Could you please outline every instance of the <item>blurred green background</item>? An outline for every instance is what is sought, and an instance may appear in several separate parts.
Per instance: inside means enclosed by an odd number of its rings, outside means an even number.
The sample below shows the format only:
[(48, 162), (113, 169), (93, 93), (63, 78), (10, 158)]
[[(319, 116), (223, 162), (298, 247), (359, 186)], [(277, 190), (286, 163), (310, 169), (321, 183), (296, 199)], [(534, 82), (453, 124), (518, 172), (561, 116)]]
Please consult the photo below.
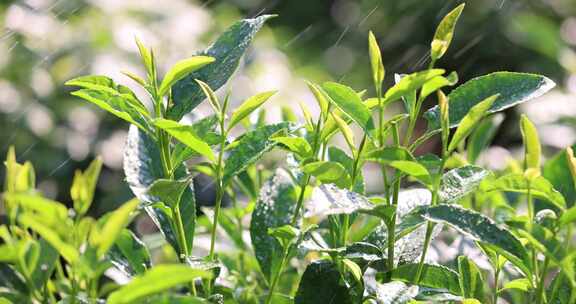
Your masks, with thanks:
[[(106, 74), (142, 93), (119, 71), (128, 70), (142, 74), (133, 38), (137, 36), (147, 45), (153, 47), (163, 71), (176, 61), (204, 48), (225, 28), (238, 19), (263, 14), (278, 14), (258, 36), (241, 67), (228, 86), (236, 103), (250, 95), (268, 88), (281, 91), (268, 106), (268, 120), (280, 119), (280, 106), (288, 106), (299, 112), (297, 102), (307, 102), (315, 112), (312, 96), (306, 89), (304, 80), (319, 82), (330, 80), (342, 81), (358, 90), (371, 87), (367, 49), (367, 32), (373, 30), (380, 44), (387, 72), (386, 83), (391, 85), (395, 73), (408, 73), (425, 68), (428, 62), (429, 43), (439, 20), (451, 9), (463, 1), (419, 0), (352, 1), (318, 0), (305, 1), (285, 0), (235, 0), (231, 1), (141, 0), (43, 0), (3, 1), (0, 5), (0, 155), (4, 156), (11, 145), (16, 147), (19, 161), (30, 160), (35, 164), (40, 189), (48, 196), (67, 202), (74, 169), (85, 167), (97, 154), (103, 157), (105, 168), (97, 190), (98, 203), (91, 212), (98, 213), (131, 197), (122, 172), (122, 150), (127, 130), (126, 124), (91, 105), (69, 95), (70, 89), (62, 85), (66, 80), (83, 74)], [(559, 86), (554, 92), (517, 110), (525, 112), (537, 123), (548, 152), (575, 143), (574, 127), (576, 82), (576, 0), (469, 0), (457, 27), (456, 35), (448, 53), (437, 65), (458, 72), (461, 83), (476, 76), (499, 70), (534, 72), (551, 77)], [(491, 165), (496, 167), (521, 147), (515, 113), (508, 112), (493, 148), (486, 153)], [(199, 107), (200, 113), (208, 108)]]

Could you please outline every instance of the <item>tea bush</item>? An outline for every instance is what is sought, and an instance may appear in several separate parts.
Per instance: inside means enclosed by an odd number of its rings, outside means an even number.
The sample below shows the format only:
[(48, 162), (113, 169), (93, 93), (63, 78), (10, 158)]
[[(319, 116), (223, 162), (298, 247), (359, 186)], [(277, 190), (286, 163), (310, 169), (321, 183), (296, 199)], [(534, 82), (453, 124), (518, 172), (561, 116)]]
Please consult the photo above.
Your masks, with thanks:
[[(423, 302), (496, 303), (499, 299), (514, 303), (574, 303), (576, 277), (571, 228), (576, 218), (572, 195), (576, 178), (576, 159), (571, 148), (543, 164), (537, 129), (525, 115), (520, 122), (524, 143), (524, 162), (512, 160), (506, 170), (494, 173), (477, 165), (480, 153), (489, 145), (500, 119), (493, 114), (545, 94), (555, 83), (541, 75), (498, 71), (460, 84), (447, 95), (442, 92), (457, 84), (458, 74), (434, 66), (448, 49), (464, 5), (459, 6), (443, 17), (430, 44), (430, 64), (426, 70), (396, 77), (396, 84), (383, 90), (385, 69), (376, 38), (369, 32), (369, 54), (375, 97), (366, 97), (366, 91), (357, 91), (341, 83), (308, 84), (320, 110), (316, 117), (303, 105), (301, 122), (294, 113), (284, 110), (283, 121), (266, 125), (262, 107), (276, 92), (263, 92), (247, 99), (237, 109), (229, 109), (230, 91), (223, 98), (215, 92), (231, 77), (247, 47), (270, 14), (234, 23), (210, 48), (177, 63), (162, 76), (158, 74), (154, 53), (136, 40), (146, 73), (144, 77), (128, 72), (124, 74), (144, 88), (154, 108), (150, 109), (128, 88), (105, 76), (83, 76), (66, 83), (80, 88), (72, 93), (131, 123), (123, 160), (126, 179), (136, 198), (98, 219), (87, 216), (102, 164), (98, 158), (85, 170), (76, 172), (70, 191), (73, 209), (44, 197), (37, 190), (32, 163), (17, 163), (14, 149), (8, 151), (3, 199), (6, 223), (0, 226), (1, 303), (414, 303)], [(462, 254), (446, 265), (435, 264), (426, 257), (432, 242), (448, 226), (451, 237), (461, 234), (473, 242), (491, 264), (491, 272), (480, 268), (475, 260)], [(199, 173), (212, 177), (216, 190), (214, 208), (200, 208), (205, 216), (197, 217), (193, 179)], [(143, 241), (127, 227), (142, 212), (154, 221), (167, 245), (154, 245), (152, 240)], [(363, 170), (367, 165), (380, 168), (383, 187), (378, 195), (366, 195)], [(206, 99), (215, 113), (186, 125), (180, 120)], [(266, 169), (257, 162), (272, 149), (286, 150), (284, 164)], [(441, 138), (441, 154), (415, 155), (415, 150), (433, 137)], [(208, 255), (199, 257), (195, 237), (209, 237)], [(405, 112), (386, 118), (385, 109), (394, 102), (403, 102)], [(423, 116), (428, 126), (424, 134), (415, 134), (416, 121)], [(438, 105), (422, 113), (423, 102), (428, 98), (437, 98)], [(337, 133), (345, 139), (346, 151), (331, 143)], [(231, 208), (221, 208), (224, 196), (231, 197)], [(351, 124), (361, 129), (361, 138), (355, 138)], [(252, 121), (248, 118), (259, 109), (259, 119)]]

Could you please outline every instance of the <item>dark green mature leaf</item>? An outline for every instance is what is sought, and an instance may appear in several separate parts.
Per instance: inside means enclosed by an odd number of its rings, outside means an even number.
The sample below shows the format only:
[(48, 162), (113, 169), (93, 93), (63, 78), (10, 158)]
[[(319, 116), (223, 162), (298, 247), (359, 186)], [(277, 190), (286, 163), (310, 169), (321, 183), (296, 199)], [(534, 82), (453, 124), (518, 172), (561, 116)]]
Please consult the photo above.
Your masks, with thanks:
[(213, 275), (208, 271), (191, 268), (185, 265), (158, 265), (153, 268), (142, 275), (134, 278), (131, 282), (110, 294), (107, 304), (116, 304), (133, 303), (144, 298), (194, 280), (200, 278), (209, 278)]
[[(450, 111), (450, 128), (456, 127), (472, 107), (479, 102), (495, 94), (500, 94), (498, 100), (493, 104), (488, 113), (493, 113), (501, 111), (518, 104), (540, 96), (548, 91), (556, 85), (553, 81), (543, 76), (533, 74), (506, 72), (496, 72), (490, 74), (475, 78), (465, 83), (454, 90), (448, 95)], [(424, 113), (424, 116), (428, 122), (428, 130), (432, 131), (440, 128), (440, 115), (438, 105)]]
[(322, 216), (340, 214), (349, 214), (363, 209), (366, 210), (370, 210), (375, 206), (367, 198), (357, 193), (344, 189), (339, 188), (333, 184), (322, 184), (314, 189), (314, 192), (310, 201), (306, 203), (304, 217)]
[(137, 274), (142, 274), (152, 266), (150, 254), (145, 244), (128, 229), (124, 229), (117, 238), (114, 245), (108, 253), (108, 258), (113, 265), (128, 276), (133, 276)]
[(299, 286), (294, 301), (295, 304), (316, 304), (320, 303), (343, 304), (348, 304), (357, 303), (354, 299), (349, 289), (343, 285), (340, 274), (337, 267), (331, 261), (321, 260), (312, 263), (307, 267), (300, 281)]
[(553, 186), (556, 189), (564, 196), (568, 207), (572, 207), (576, 199), (576, 191), (570, 170), (567, 170), (568, 166), (566, 151), (563, 150), (551, 158), (547, 160), (543, 167), (542, 174)]
[(442, 181), (439, 193), (440, 201), (444, 203), (457, 203), (458, 200), (474, 191), (480, 184), (490, 173), (490, 172), (480, 167), (469, 165), (454, 169), (453, 169), (445, 173), (442, 177)]
[(0, 263), (0, 286), (8, 288), (10, 290), (18, 292), (24, 294), (28, 294), (28, 288), (26, 284), (23, 280), (21, 276), (9, 265), (4, 263)]
[(368, 281), (366, 286), (368, 293), (376, 299), (378, 304), (403, 304), (408, 303), (418, 295), (419, 289), (417, 285), (409, 285), (403, 282), (399, 281), (393, 281), (386, 283), (380, 283), (375, 281), (372, 282)]
[(499, 226), (491, 219), (477, 212), (454, 205), (440, 204), (442, 205), (420, 207), (412, 212), (427, 220), (438, 223), (445, 223), (478, 241), (492, 245), (500, 249), (501, 253), (526, 273), (531, 273), (527, 267), (528, 255), (525, 248), (519, 240), (508, 230)]
[(566, 304), (573, 303), (573, 301), (576, 296), (574, 295), (575, 291), (566, 275), (562, 272), (559, 272), (554, 278), (550, 285), (546, 291), (546, 296), (549, 304)]
[[(155, 141), (146, 134), (134, 127), (130, 127), (124, 153), (124, 172), (129, 186), (135, 196), (148, 206), (144, 208), (148, 214), (160, 230), (166, 239), (173, 247), (178, 252), (180, 252), (177, 239), (177, 234), (172, 228), (170, 219), (171, 215), (171, 211), (163, 203), (159, 203), (155, 197), (147, 193), (148, 188), (158, 179), (165, 178), (162, 165), (160, 161), (160, 152)], [(193, 183), (190, 183), (189, 190), (185, 191), (180, 202), (180, 211), (183, 217), (184, 226), (189, 249), (193, 242), (196, 213), (196, 206), (194, 194)], [(175, 178), (182, 178), (187, 175), (186, 168), (181, 165), (176, 171)]]
[(263, 186), (260, 191), (257, 203), (253, 212), (250, 227), (250, 234), (255, 253), (256, 258), (265, 277), (269, 280), (274, 269), (280, 262), (282, 249), (280, 245), (273, 237), (268, 234), (268, 229), (290, 224), (292, 218), (295, 211), (297, 196), (296, 189), (288, 174), (279, 168), (274, 174)]
[[(520, 193), (524, 194), (528, 192), (528, 182), (523, 174), (508, 174), (482, 185), (482, 190), (487, 192), (494, 191), (500, 191)], [(531, 194), (538, 198), (545, 200), (553, 204), (554, 207), (563, 210), (566, 206), (565, 200), (561, 193), (554, 189), (551, 183), (543, 177), (539, 176), (532, 180), (530, 183)]]
[(352, 89), (344, 85), (332, 82), (327, 82), (322, 85), (322, 87), (329, 97), (329, 101), (355, 122), (368, 134), (374, 129), (374, 123), (372, 119), (370, 111), (366, 105), (362, 101), (356, 92)]
[[(420, 280), (418, 285), (433, 288), (444, 289), (455, 295), (460, 295), (459, 274), (449, 268), (439, 265), (424, 264)], [(403, 264), (399, 266), (392, 271), (392, 280), (396, 280), (410, 283), (414, 281), (419, 267), (419, 263)], [(387, 274), (378, 274), (378, 276), (385, 275)]]
[(448, 48), (450, 44), (453, 37), (455, 27), (458, 20), (465, 5), (464, 2), (450, 12), (444, 17), (440, 23), (437, 28), (432, 42), (431, 43), (431, 56), (432, 60), (436, 60), (440, 58), (444, 55)]
[(208, 84), (213, 90), (217, 90), (225, 84), (235, 71), (242, 56), (250, 44), (255, 35), (269, 18), (274, 17), (274, 15), (263, 15), (253, 19), (245, 19), (237, 22), (226, 30), (218, 39), (214, 44), (198, 54), (212, 57), (217, 60), (213, 63), (208, 65), (199, 70), (192, 73), (176, 83), (172, 88), (174, 104), (168, 111), (168, 118), (178, 121), (186, 114), (196, 107), (206, 97), (194, 79), (198, 79)]
[(302, 167), (302, 171), (312, 176), (316, 177), (316, 179), (322, 183), (333, 183), (342, 188), (349, 188), (351, 183), (351, 178), (344, 166), (339, 163), (330, 161), (316, 161), (318, 162), (307, 163)]
[(497, 114), (485, 119), (477, 126), (475, 131), (471, 135), (467, 143), (467, 158), (470, 163), (476, 163), (477, 159), (484, 148), (488, 146), (494, 137), (498, 128), (503, 120), (503, 114)]
[(464, 256), (458, 256), (458, 271), (460, 275), (460, 281), (461, 293), (463, 297), (468, 298), (474, 298), (484, 303), (484, 283), (483, 279), (482, 274), (477, 265), (473, 261), (468, 258)]
[(149, 195), (154, 196), (156, 202), (161, 202), (172, 208), (179, 206), (183, 193), (188, 189), (191, 179), (180, 180), (158, 179), (149, 187), (147, 192)]
[(229, 183), (231, 179), (247, 168), (250, 165), (258, 161), (264, 154), (272, 149), (276, 144), (278, 143), (271, 139), (272, 135), (281, 130), (288, 129), (291, 125), (287, 122), (275, 124), (264, 126), (244, 134), (226, 148), (229, 154), (227, 160), (226, 158), (223, 179), (225, 184)]
[(53, 248), (47, 241), (41, 239), (39, 242), (39, 252), (38, 259), (34, 268), (31, 275), (31, 280), (34, 284), (35, 288), (39, 290), (45, 286), (45, 284), (51, 276), (56, 264), (57, 259), (59, 258), (58, 251)]

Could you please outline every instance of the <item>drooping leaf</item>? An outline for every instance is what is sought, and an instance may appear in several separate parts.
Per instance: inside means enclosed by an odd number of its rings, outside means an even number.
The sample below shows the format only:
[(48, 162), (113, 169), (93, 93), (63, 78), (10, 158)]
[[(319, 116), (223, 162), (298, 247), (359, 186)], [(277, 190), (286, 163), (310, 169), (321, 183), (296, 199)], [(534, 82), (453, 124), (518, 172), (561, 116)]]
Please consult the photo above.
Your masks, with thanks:
[[(135, 127), (131, 127), (128, 134), (124, 152), (124, 172), (129, 186), (135, 196), (148, 206), (145, 209), (164, 236), (177, 252), (180, 252), (177, 239), (176, 234), (171, 225), (171, 210), (162, 203), (159, 203), (155, 197), (148, 194), (148, 188), (158, 179), (165, 178), (162, 165), (160, 161), (160, 152), (156, 143), (152, 138)], [(186, 234), (185, 236), (190, 249), (193, 242), (196, 213), (196, 204), (194, 194), (193, 183), (190, 183), (189, 190), (185, 191), (180, 201), (180, 211), (183, 216), (183, 222)], [(175, 178), (183, 178), (188, 175), (186, 168), (180, 165), (175, 172)]]
[(503, 114), (496, 114), (491, 117), (485, 118), (476, 128), (471, 134), (467, 143), (467, 158), (470, 163), (476, 163), (477, 159), (484, 148), (488, 146), (494, 137), (498, 128), (503, 120)]
[(310, 175), (315, 177), (322, 183), (328, 184), (331, 183), (337, 184), (336, 185), (341, 188), (346, 188), (350, 187), (351, 182), (351, 178), (347, 171), (340, 163), (328, 161), (316, 161), (318, 162), (307, 163), (302, 167), (302, 171)]
[(373, 78), (374, 84), (377, 89), (379, 89), (384, 79), (385, 73), (384, 65), (383, 65), (381, 52), (375, 37), (371, 30), (369, 33), (369, 53), (370, 59)]
[(206, 157), (211, 161), (215, 161), (215, 157), (213, 152), (209, 144), (202, 140), (199, 134), (196, 134), (194, 129), (190, 126), (182, 125), (174, 121), (170, 120), (163, 119), (159, 119), (154, 121), (155, 126), (165, 131), (172, 136), (186, 145), (197, 153)]
[[(528, 191), (528, 182), (522, 174), (508, 174), (486, 183), (482, 185), (482, 190), (487, 192), (494, 191), (500, 191), (520, 193), (526, 194)], [(554, 189), (551, 183), (543, 177), (539, 176), (534, 179), (530, 182), (530, 186), (531, 194), (538, 198), (545, 200), (553, 204), (554, 207), (563, 210), (566, 206), (565, 200), (561, 193)]]
[(458, 271), (460, 275), (460, 281), (461, 293), (463, 297), (468, 298), (474, 298), (478, 300), (484, 301), (484, 283), (482, 275), (477, 265), (470, 259), (464, 256), (458, 256)]
[(260, 93), (251, 97), (246, 100), (236, 109), (233, 112), (229, 122), (228, 131), (236, 125), (246, 117), (261, 106), (271, 97), (277, 92), (275, 91), (269, 91), (267, 92)]
[(437, 28), (432, 42), (431, 43), (431, 59), (436, 60), (442, 57), (446, 52), (452, 40), (454, 34), (454, 30), (457, 22), (465, 6), (464, 2), (450, 12), (444, 17), (440, 23)]
[(520, 128), (522, 132), (522, 136), (523, 138), (525, 155), (524, 164), (525, 169), (533, 168), (539, 171), (540, 169), (540, 165), (541, 147), (536, 127), (534, 125), (525, 115), (522, 115), (520, 121)]
[(215, 62), (206, 66), (201, 69), (190, 74), (179, 81), (172, 88), (174, 104), (168, 111), (168, 117), (173, 120), (178, 121), (186, 114), (196, 107), (205, 97), (199, 86), (194, 80), (198, 79), (208, 84), (213, 90), (217, 90), (225, 84), (235, 71), (242, 56), (250, 44), (256, 34), (267, 20), (274, 15), (264, 15), (251, 19), (245, 19), (237, 22), (226, 30), (211, 46), (197, 55), (209, 56), (215, 58)]
[(282, 249), (280, 245), (273, 237), (268, 234), (268, 229), (290, 224), (296, 207), (297, 195), (295, 186), (286, 172), (278, 169), (262, 187), (259, 194), (257, 203), (253, 212), (250, 227), (250, 234), (256, 257), (262, 271), (267, 279), (270, 280), (271, 275), (275, 268), (280, 262)]
[(272, 149), (277, 143), (270, 137), (278, 132), (290, 128), (290, 123), (282, 123), (267, 125), (248, 132), (243, 135), (227, 147), (229, 155), (225, 162), (225, 165), (223, 179), (225, 184), (229, 183), (231, 179), (247, 168), (250, 165), (258, 161), (264, 154)]
[(215, 61), (215, 58), (210, 57), (206, 56), (194, 56), (189, 58), (179, 61), (170, 68), (164, 77), (160, 85), (159, 90), (159, 96), (164, 96), (168, 93), (170, 89), (175, 83), (188, 75), (193, 72)]
[(345, 140), (348, 145), (349, 149), (353, 154), (356, 149), (355, 150), (354, 136), (353, 132), (344, 119), (343, 119), (339, 116), (333, 112), (331, 112), (331, 115), (333, 119)]
[(134, 278), (131, 282), (110, 294), (108, 299), (108, 303), (113, 304), (133, 303), (144, 298), (167, 290), (176, 286), (190, 282), (196, 279), (202, 278), (207, 279), (211, 277), (211, 272), (203, 270), (194, 269), (184, 265), (157, 265), (142, 275)]
[[(420, 279), (417, 285), (433, 288), (444, 289), (455, 295), (460, 295), (459, 274), (452, 269), (440, 265), (424, 264)], [(411, 283), (414, 281), (419, 267), (419, 263), (413, 263), (409, 264), (403, 264), (392, 270), (391, 276), (392, 280), (396, 280)]]
[(442, 177), (442, 181), (439, 193), (440, 201), (444, 203), (457, 203), (459, 199), (471, 193), (478, 188), (481, 182), (489, 175), (489, 171), (477, 166), (469, 165), (453, 169), (445, 173)]
[[(543, 76), (533, 74), (506, 72), (497, 72), (475, 78), (467, 82), (455, 89), (448, 95), (450, 110), (450, 128), (456, 127), (473, 106), (479, 102), (493, 95), (498, 94), (500, 96), (497, 101), (493, 103), (488, 113), (493, 113), (501, 111), (518, 104), (535, 98), (542, 95), (554, 87), (555, 83), (551, 80)], [(432, 131), (440, 128), (439, 108), (436, 106), (429, 110), (424, 115), (428, 124), (428, 130)]]
[(463, 117), (454, 134), (452, 138), (448, 147), (448, 153), (449, 153), (456, 149), (460, 143), (468, 137), (476, 127), (480, 121), (485, 115), (492, 105), (498, 98), (498, 95), (493, 95), (473, 106), (467, 114)]
[(340, 274), (337, 268), (331, 261), (321, 260), (312, 263), (307, 267), (300, 281), (296, 295), (294, 299), (294, 304), (315, 304), (320, 303), (347, 304), (356, 303), (349, 289), (343, 285)]
[(370, 111), (362, 101), (356, 92), (352, 89), (344, 85), (332, 82), (327, 82), (322, 85), (322, 89), (326, 92), (329, 97), (329, 101), (351, 119), (355, 122), (369, 135), (374, 128), (374, 123), (372, 119)]
[(123, 229), (116, 239), (114, 246), (112, 246), (108, 253), (108, 258), (113, 265), (124, 273), (129, 276), (133, 276), (138, 274), (142, 274), (151, 267), (151, 259), (150, 254), (145, 244), (128, 229)]

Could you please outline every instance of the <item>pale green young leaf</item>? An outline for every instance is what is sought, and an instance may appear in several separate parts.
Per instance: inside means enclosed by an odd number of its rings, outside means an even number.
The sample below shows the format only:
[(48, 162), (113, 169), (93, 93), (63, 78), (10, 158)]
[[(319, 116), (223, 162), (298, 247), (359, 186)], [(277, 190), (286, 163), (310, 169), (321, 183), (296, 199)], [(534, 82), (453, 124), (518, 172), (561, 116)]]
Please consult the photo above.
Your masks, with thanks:
[(126, 71), (124, 70), (120, 72), (137, 83), (141, 86), (146, 89), (148, 86), (148, 85), (144, 79), (143, 79), (139, 76), (129, 71)]
[(307, 103), (299, 102), (299, 106), (301, 110), (303, 116), (306, 123), (306, 127), (308, 130), (312, 130), (314, 126), (314, 122), (310, 110), (306, 104)]
[(317, 178), (320, 182), (325, 183), (332, 183), (336, 184), (339, 188), (349, 188), (350, 186), (351, 180), (350, 176), (344, 167), (340, 163), (327, 161), (319, 161), (306, 164), (302, 167), (303, 172), (311, 175)]
[(70, 190), (71, 197), (74, 203), (74, 209), (81, 215), (85, 214), (88, 210), (92, 203), (98, 179), (102, 165), (102, 160), (98, 157), (90, 164), (86, 171), (82, 172), (77, 170)]
[(322, 85), (322, 89), (327, 93), (330, 102), (343, 112), (347, 116), (354, 121), (363, 129), (366, 134), (370, 135), (372, 130), (374, 129), (374, 125), (370, 111), (362, 101), (356, 92), (352, 89), (344, 85), (332, 82), (327, 82)]
[(189, 58), (182, 60), (173, 65), (168, 71), (164, 77), (159, 88), (158, 96), (163, 96), (167, 94), (172, 86), (178, 81), (195, 71), (215, 61), (214, 57), (204, 56), (194, 56)]
[(71, 264), (74, 264), (79, 258), (80, 254), (76, 248), (62, 239), (60, 235), (55, 231), (49, 227), (44, 224), (38, 217), (30, 214), (23, 214), (19, 216), (18, 220), (22, 226), (31, 228), (33, 230), (44, 239), (57, 250), (64, 259)]
[(385, 76), (385, 71), (384, 66), (382, 60), (381, 52), (375, 37), (371, 30), (369, 33), (369, 53), (371, 65), (372, 73), (374, 84), (376, 89), (379, 91)]
[(191, 177), (183, 180), (158, 179), (150, 186), (148, 190), (148, 194), (157, 198), (157, 200), (164, 203), (172, 208), (176, 208), (180, 203), (182, 196), (185, 191), (189, 186), (192, 181)]
[(536, 169), (539, 173), (540, 169), (541, 146), (537, 130), (533, 123), (523, 114), (520, 119), (520, 126), (523, 139), (525, 155), (524, 162), (524, 169), (526, 170), (531, 168)]
[(249, 115), (255, 110), (257, 109), (276, 93), (276, 91), (269, 91), (267, 92), (260, 93), (251, 97), (246, 100), (232, 113), (228, 127), (227, 127), (229, 131), (231, 129)]
[(323, 117), (326, 117), (328, 114), (329, 102), (326, 95), (325, 94), (316, 84), (309, 82), (307, 82), (308, 87), (309, 89), (313, 94), (316, 100), (321, 111)]
[(474, 298), (478, 300), (484, 300), (484, 283), (482, 273), (476, 264), (470, 259), (465, 256), (458, 256), (458, 271), (460, 275), (460, 284), (462, 295), (466, 298)]
[(377, 162), (384, 164), (388, 164), (394, 161), (414, 161), (413, 155), (406, 149), (402, 147), (385, 147), (370, 151), (364, 154), (363, 158), (368, 161), (372, 161)]
[(431, 186), (431, 182), (432, 182), (430, 174), (428, 170), (421, 164), (415, 161), (405, 160), (399, 160), (395, 161), (389, 162), (389, 166), (393, 167), (406, 174), (416, 179), (422, 183), (427, 186)]
[(131, 219), (131, 214), (136, 208), (140, 202), (138, 199), (133, 199), (123, 204), (120, 208), (119, 208), (112, 212), (110, 216), (106, 220), (98, 236), (93, 236), (95, 241), (94, 241), (97, 246), (97, 256), (100, 257), (104, 256), (110, 248), (115, 242), (118, 236), (121, 232), (129, 223)]
[(353, 132), (346, 122), (339, 116), (335, 113), (331, 111), (331, 115), (341, 132), (346, 142), (349, 147), (350, 151), (354, 153), (355, 149), (354, 139), (354, 135)]
[(497, 100), (499, 95), (492, 95), (479, 103), (473, 106), (470, 110), (462, 119), (452, 138), (450, 143), (448, 147), (448, 153), (449, 153), (456, 149), (460, 143), (468, 137), (477, 126), (482, 119), (495, 101)]
[(165, 265), (159, 265), (154, 267), (142, 275), (136, 277), (129, 283), (123, 286), (109, 295), (108, 304), (122, 304), (135, 303), (147, 297), (167, 290), (183, 284), (191, 282), (196, 279), (209, 279), (212, 275), (210, 271), (191, 268), (185, 265)]
[(464, 3), (454, 9), (445, 16), (440, 23), (437, 28), (433, 39), (431, 43), (431, 59), (434, 61), (440, 58), (444, 55), (448, 48), (452, 40), (454, 33), (455, 26), (465, 5)]
[(506, 282), (502, 288), (497, 291), (500, 293), (506, 290), (514, 289), (522, 291), (527, 292), (531, 289), (531, 284), (527, 278), (521, 278), (513, 280)]
[(140, 56), (145, 67), (149, 78), (151, 81), (155, 76), (155, 65), (153, 55), (151, 51), (145, 47), (137, 37), (135, 37), (135, 42), (138, 48), (140, 55)]
[(559, 224), (560, 226), (564, 226), (576, 221), (576, 206), (574, 206), (564, 212), (559, 219)]
[(196, 134), (194, 129), (190, 126), (183, 125), (171, 120), (163, 119), (158, 119), (154, 121), (155, 126), (165, 131), (172, 136), (199, 154), (206, 157), (211, 161), (215, 161), (215, 156), (209, 144), (202, 140), (198, 134)]
[(467, 160), (471, 163), (476, 163), (480, 154), (490, 143), (496, 134), (496, 132), (503, 120), (503, 114), (497, 114), (490, 117), (483, 119), (475, 130), (470, 136), (466, 146)]
[(272, 140), (281, 144), (287, 147), (291, 151), (303, 158), (307, 158), (312, 156), (312, 149), (309, 144), (305, 139), (301, 137), (296, 137), (280, 136), (272, 138)]
[(200, 87), (204, 94), (207, 98), (216, 115), (220, 117), (222, 113), (220, 104), (216, 95), (214, 91), (204, 82), (200, 80), (197, 79), (195, 80)]
[(118, 236), (113, 246), (108, 253), (107, 257), (109, 258), (110, 262), (122, 271), (131, 276), (138, 274), (142, 274), (151, 267), (151, 259), (149, 251), (145, 244), (128, 229), (123, 229), (121, 233)]
[(459, 81), (457, 73), (453, 71), (449, 75), (445, 76), (438, 76), (434, 77), (426, 82), (422, 87), (420, 95), (420, 99), (424, 100), (428, 96), (438, 90), (444, 87), (456, 85), (455, 84)]
[(358, 282), (363, 282), (362, 277), (363, 273), (361, 268), (356, 263), (349, 259), (345, 258), (346, 259), (342, 259), (342, 262), (346, 271), (351, 274), (354, 279)]
[(445, 70), (441, 69), (430, 69), (403, 76), (393, 87), (389, 88), (385, 94), (384, 99), (384, 105), (394, 101), (399, 100), (403, 97), (419, 89), (430, 80), (445, 73)]
[(268, 234), (276, 239), (280, 244), (284, 250), (288, 249), (291, 244), (297, 239), (301, 232), (296, 228), (290, 225), (282, 225), (284, 226), (268, 228)]

